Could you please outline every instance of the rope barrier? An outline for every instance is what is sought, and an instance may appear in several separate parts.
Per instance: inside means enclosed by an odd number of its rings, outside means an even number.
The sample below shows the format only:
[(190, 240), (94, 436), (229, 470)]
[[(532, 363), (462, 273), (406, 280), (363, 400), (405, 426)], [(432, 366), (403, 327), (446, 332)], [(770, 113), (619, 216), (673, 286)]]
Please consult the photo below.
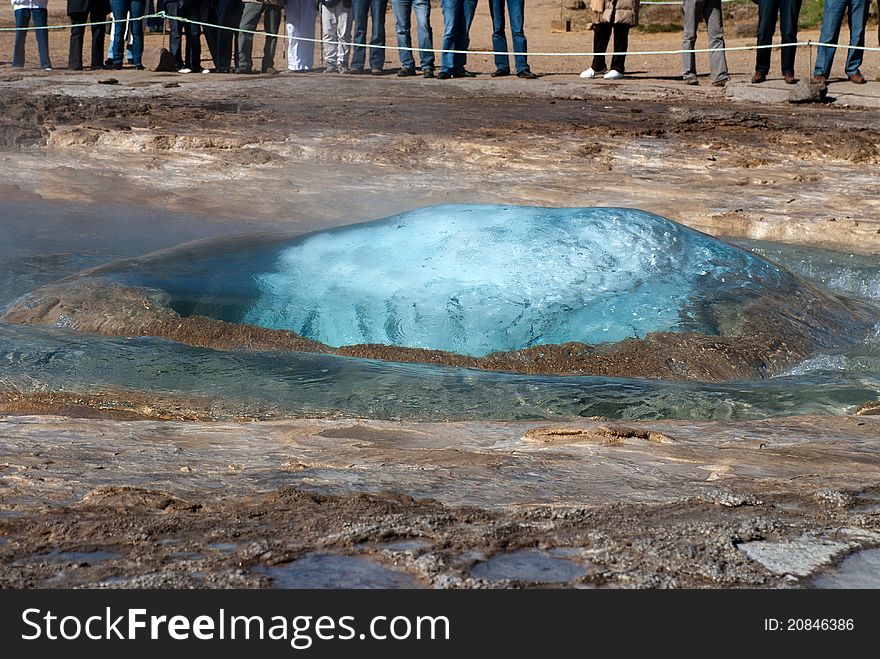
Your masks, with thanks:
[[(598, 55), (613, 56), (617, 55), (634, 56), (653, 56), (745, 51), (787, 47), (827, 47), (837, 49), (849, 49), (876, 52), (880, 52), (880, 47), (856, 46), (807, 41), (761, 45), (729, 46), (722, 48), (701, 48), (670, 50), (630, 51), (580, 52), (553, 52), (433, 49), (437, 53), (476, 55), (498, 55), (507, 56), (526, 55), (532, 57), (569, 57), (586, 58)], [(413, 52), (422, 51), (418, 46), (408, 47), (393, 45), (375, 45), (301, 37), (294, 37), (281, 33), (275, 36), (280, 39), (294, 40), (317, 44), (334, 44), (339, 46), (358, 47), (386, 50), (405, 50)], [(167, 15), (164, 11), (142, 16), (138, 19), (161, 18), (221, 30), (225, 30), (256, 35), (266, 35), (264, 30), (246, 30), (175, 16)], [(74, 27), (88, 27), (94, 25), (118, 23), (125, 23), (127, 19), (113, 19), (101, 22), (20, 28), (0, 28), (1, 31), (48, 29), (66, 29)]]

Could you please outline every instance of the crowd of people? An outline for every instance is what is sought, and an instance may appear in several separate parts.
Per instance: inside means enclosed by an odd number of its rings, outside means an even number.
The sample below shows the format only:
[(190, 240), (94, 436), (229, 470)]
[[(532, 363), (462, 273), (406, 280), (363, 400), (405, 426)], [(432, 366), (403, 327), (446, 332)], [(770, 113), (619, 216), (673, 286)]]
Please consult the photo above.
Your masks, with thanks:
[[(324, 73), (383, 75), (386, 58), (385, 18), (388, 0), (160, 0), (157, 8), (169, 16), (169, 51), (173, 68), (180, 72), (257, 73), (253, 58), (254, 35), (262, 17), (265, 40), (259, 73), (274, 73), (277, 42), (283, 14), (287, 37), (287, 71), (299, 73), (316, 70), (314, 59), (317, 16), (320, 11)], [(466, 67), (470, 30), (479, 0), (440, 0), (443, 23), (439, 72), (435, 56), (430, 0), (392, 0), (400, 65), (397, 75), (444, 79), (475, 76)], [(68, 69), (81, 70), (86, 23), (91, 23), (91, 69), (122, 69), (125, 59), (136, 69), (143, 69), (144, 19), (148, 9), (147, 0), (66, 0), (70, 22)], [(583, 78), (624, 78), (630, 29), (639, 23), (640, 0), (590, 0), (594, 54), (590, 66), (579, 75)], [(699, 23), (706, 22), (711, 85), (724, 86), (729, 78), (726, 56), (721, 0), (682, 0), (684, 26), (682, 41), (682, 80), (688, 85), (698, 85), (695, 52)], [(529, 67), (524, 22), (525, 0), (488, 0), (493, 31), (494, 77), (514, 75), (527, 80), (539, 77)], [(849, 16), (850, 41), (844, 71), (851, 83), (865, 84), (861, 70), (870, 0), (825, 0), (820, 42), (837, 45), (844, 16)], [(779, 22), (782, 43), (796, 43), (801, 0), (755, 0), (758, 6), (757, 46), (771, 45)], [(24, 67), (27, 27), (44, 28), (48, 25), (47, 0), (11, 0), (15, 14), (14, 67)], [(812, 75), (815, 82), (827, 83), (836, 49), (820, 45)], [(764, 83), (770, 71), (771, 48), (758, 48), (752, 83)], [(785, 83), (795, 84), (795, 45), (781, 48), (781, 72)], [(41, 67), (51, 71), (48, 29), (35, 29)], [(201, 40), (203, 32), (214, 67), (202, 68)], [(107, 14), (113, 15), (109, 52), (104, 59)], [(510, 29), (514, 69), (509, 65), (507, 25)], [(413, 48), (412, 15), (415, 15), (417, 46)], [(609, 42), (614, 54), (606, 63)]]

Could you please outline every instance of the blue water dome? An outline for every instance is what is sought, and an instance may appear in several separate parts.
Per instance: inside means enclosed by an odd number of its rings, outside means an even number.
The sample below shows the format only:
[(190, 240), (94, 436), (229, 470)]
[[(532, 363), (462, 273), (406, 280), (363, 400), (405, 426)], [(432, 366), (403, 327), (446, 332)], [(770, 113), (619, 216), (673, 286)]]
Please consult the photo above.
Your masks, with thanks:
[(242, 321), (269, 328), (286, 329), (331, 346), (371, 343), (448, 351), (474, 356), (575, 341), (591, 344), (615, 342), (659, 331), (713, 331), (698, 320), (701, 301), (733, 289), (751, 289), (779, 275), (777, 267), (744, 251), (651, 213), (623, 208), (551, 208), (457, 205), (423, 208), (381, 220), (308, 235), (283, 248), (272, 271), (256, 274), (258, 296)]

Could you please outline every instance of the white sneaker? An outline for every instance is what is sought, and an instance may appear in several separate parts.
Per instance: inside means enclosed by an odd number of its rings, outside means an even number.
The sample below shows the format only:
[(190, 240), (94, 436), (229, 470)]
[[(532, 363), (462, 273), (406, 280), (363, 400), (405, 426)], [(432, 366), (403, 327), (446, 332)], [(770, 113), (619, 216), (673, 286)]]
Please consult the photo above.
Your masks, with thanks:
[(192, 73), (192, 70), (188, 68), (182, 68), (177, 70), (177, 72), (181, 74), (187, 74)]
[(604, 75), (604, 79), (613, 80), (619, 79), (625, 76), (617, 70), (611, 69)]
[(593, 68), (588, 68), (580, 73), (580, 78), (585, 79), (590, 79), (596, 77), (597, 73)]
[(204, 67), (201, 71), (202, 74), (210, 74), (212, 70), (205, 68)]

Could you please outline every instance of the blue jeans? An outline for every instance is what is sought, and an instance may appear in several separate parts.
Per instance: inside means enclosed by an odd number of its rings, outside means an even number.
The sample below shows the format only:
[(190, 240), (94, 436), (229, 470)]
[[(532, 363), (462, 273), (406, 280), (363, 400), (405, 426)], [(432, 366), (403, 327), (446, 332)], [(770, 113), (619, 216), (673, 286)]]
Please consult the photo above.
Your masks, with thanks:
[(130, 13), (131, 20), (130, 24), (132, 37), (132, 63), (136, 66), (142, 65), (142, 57), (144, 45), (144, 21), (140, 19), (144, 15), (146, 0), (110, 0), (112, 14), (114, 20), (119, 21), (111, 47), (111, 59), (114, 65), (123, 63), (125, 34), (124, 24), (126, 13)]
[[(506, 0), (510, 23), (513, 48), (516, 53), (527, 53), (527, 41), (523, 30), (524, 16), (524, 0)], [(490, 0), (490, 13), (493, 25), (492, 44), (495, 53), (508, 51), (505, 30), (505, 0)], [(528, 71), (529, 67), (526, 55), (516, 54), (514, 58), (517, 73)], [(508, 55), (495, 54), (495, 69), (510, 70)]]
[[(412, 48), (411, 29), (411, 15), (414, 8), (417, 25), (418, 41), (421, 69), (426, 70), (433, 70), (435, 59), (433, 48), (433, 34), (430, 19), (430, 0), (391, 0), (395, 18), (398, 46), (404, 48)], [(415, 62), (412, 50), (400, 50), (399, 55), (402, 67), (408, 69), (415, 69)]]
[[(478, 0), (441, 0), (441, 5), (444, 21), (444, 31), (442, 45), (442, 50), (457, 50), (466, 51), (469, 46), (469, 31), (475, 12)], [(443, 53), (441, 59), (441, 69), (451, 74), (460, 74), (464, 72), (467, 59), (466, 53), (455, 54), (449, 53)]]
[[(366, 36), (368, 13), (372, 18), (372, 28), (370, 46), (384, 46), (386, 42), (385, 31), (385, 16), (387, 8), (387, 0), (352, 0), (352, 11), (354, 27), (353, 32), (353, 43), (360, 44), (352, 48), (351, 69), (363, 69), (366, 55)], [(384, 69), (385, 55), (384, 49), (371, 48), (369, 54), (370, 68), (380, 70)]]
[[(759, 18), (757, 37), (757, 45), (772, 45), (778, 16), (779, 20), (782, 43), (793, 43), (797, 41), (798, 21), (802, 0), (759, 0), (758, 10)], [(781, 69), (783, 74), (787, 73), (794, 74), (795, 64), (796, 46), (790, 46), (782, 49), (781, 58)], [(770, 70), (771, 48), (757, 49), (755, 71), (767, 74)]]
[[(820, 38), (820, 42), (837, 44), (844, 14), (849, 7), (849, 13), (850, 47), (845, 64), (845, 72), (848, 76), (858, 72), (863, 60), (864, 51), (852, 47), (865, 45), (865, 29), (870, 6), (869, 0), (824, 0), (824, 12)], [(829, 47), (818, 47), (814, 75), (829, 76), (832, 66), (836, 49)]]
[[(25, 62), (25, 42), (28, 31), (21, 28), (28, 28), (32, 17), (34, 27), (45, 27), (47, 23), (47, 9), (18, 9), (14, 10), (16, 31), (14, 43), (13, 62), (13, 67), (23, 67)], [(34, 30), (42, 68), (51, 68), (48, 43), (48, 29)]]

